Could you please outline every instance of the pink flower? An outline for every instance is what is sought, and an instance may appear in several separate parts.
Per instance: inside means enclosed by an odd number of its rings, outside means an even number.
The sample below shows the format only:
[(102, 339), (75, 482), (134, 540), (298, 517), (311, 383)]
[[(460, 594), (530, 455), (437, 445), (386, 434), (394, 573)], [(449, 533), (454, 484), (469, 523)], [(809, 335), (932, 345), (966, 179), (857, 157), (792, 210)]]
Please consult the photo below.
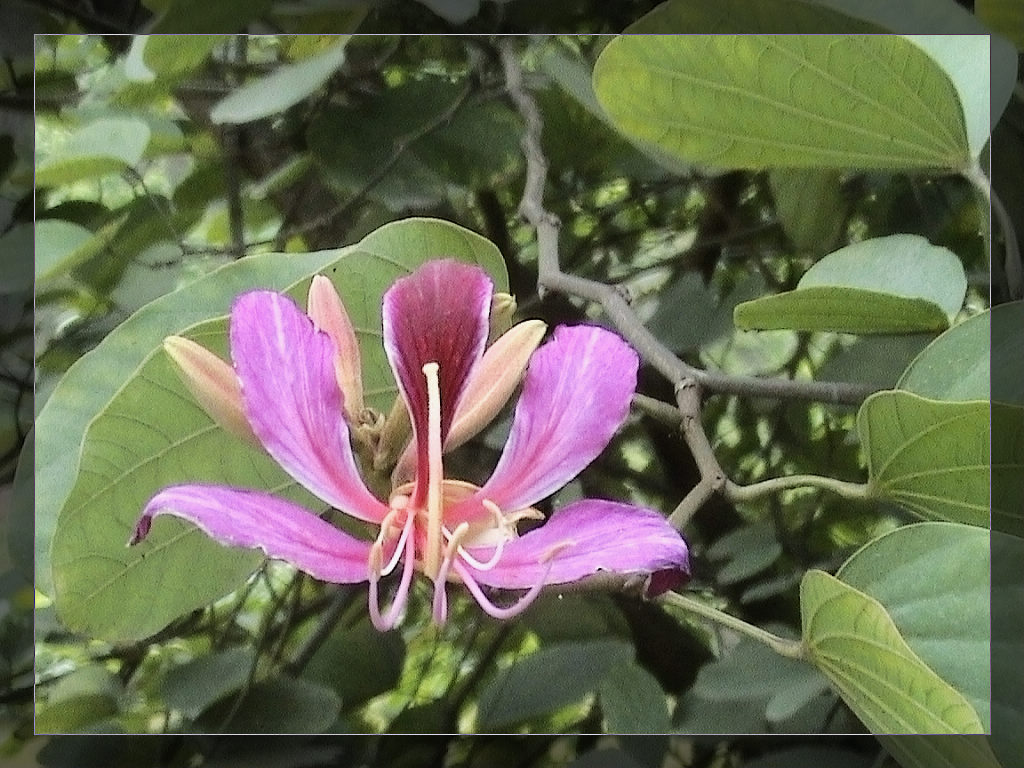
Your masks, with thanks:
[[(547, 522), (519, 536), (516, 522), (544, 517), (532, 506), (571, 480), (603, 450), (626, 417), (636, 382), (638, 356), (615, 333), (593, 326), (560, 327), (531, 357), (507, 444), (490, 479), (481, 487), (443, 475), (442, 453), (457, 410), (485, 350), (493, 284), (479, 268), (446, 260), (430, 262), (395, 283), (383, 297), (384, 345), (413, 425), (414, 479), (395, 488), (385, 502), (375, 496), (361, 478), (351, 446), (335, 342), (285, 295), (258, 290), (237, 297), (231, 312), (230, 347), (246, 419), (262, 446), (296, 481), (332, 507), (376, 527), (377, 536), (372, 542), (346, 534), (305, 508), (262, 492), (212, 485), (182, 485), (165, 488), (149, 500), (129, 541), (135, 545), (147, 536), (153, 517), (168, 513), (189, 521), (223, 544), (256, 548), (321, 580), (339, 583), (369, 582), (369, 616), (380, 630), (393, 627), (402, 615), (415, 569), (434, 582), (433, 615), (441, 623), (447, 616), (446, 582), (462, 583), (487, 613), (500, 619), (520, 613), (546, 585), (576, 582), (603, 570), (644, 579), (648, 594), (660, 593), (684, 581), (689, 573), (687, 545), (661, 514), (640, 507), (603, 500), (581, 500), (556, 511)], [(380, 609), (378, 588), (381, 578), (401, 567), (401, 578), (390, 609)], [(527, 590), (512, 606), (498, 607), (484, 589)]]

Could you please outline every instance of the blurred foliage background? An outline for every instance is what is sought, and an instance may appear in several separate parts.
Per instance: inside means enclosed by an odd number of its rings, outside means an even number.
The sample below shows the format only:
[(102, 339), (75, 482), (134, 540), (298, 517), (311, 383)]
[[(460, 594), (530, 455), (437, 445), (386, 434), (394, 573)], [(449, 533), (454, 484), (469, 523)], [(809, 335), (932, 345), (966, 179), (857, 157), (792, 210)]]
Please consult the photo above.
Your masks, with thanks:
[[(731, 310), (740, 301), (791, 288), (814, 259), (847, 243), (893, 233), (918, 233), (962, 256), (969, 281), (968, 308), (986, 307), (990, 289), (979, 210), (969, 185), (960, 177), (883, 173), (725, 171), (680, 165), (615, 133), (601, 116), (590, 88), (591, 65), (609, 37), (657, 5), (653, 2), (423, 0), (419, 2), (213, 2), (123, 0), (107, 3), (10, 1), (1, 12), (0, 125), (0, 485), (0, 581), (0, 748), (3, 759), (50, 766), (179, 765), (751, 766), (884, 766), (892, 761), (819, 677), (731, 634), (665, 608), (607, 594), (547, 595), (515, 624), (496, 623), (459, 601), (446, 628), (433, 629), (421, 598), (401, 629), (381, 636), (369, 626), (359, 587), (326, 587), (283, 567), (267, 565), (240, 591), (177, 622), (149, 641), (119, 647), (69, 634), (31, 586), (32, 531), (8, 521), (14, 475), (34, 417), (64, 372), (142, 305), (241, 257), (263, 252), (302, 252), (348, 245), (386, 222), (412, 215), (438, 216), (483, 234), (502, 250), (520, 315), (554, 324), (601, 319), (589, 305), (558, 295), (538, 295), (534, 233), (516, 216), (524, 180), (520, 119), (506, 95), (494, 34), (527, 32), (515, 42), (544, 119), (543, 147), (550, 164), (545, 205), (562, 220), (561, 265), (565, 271), (621, 287), (648, 328), (688, 362), (740, 375), (800, 375), (889, 387), (931, 336), (873, 337), (734, 331)], [(804, 488), (735, 506), (715, 497), (687, 527), (696, 576), (689, 589), (746, 620), (789, 636), (799, 632), (797, 584), (807, 568), (835, 569), (858, 545), (906, 521), (905, 512)], [(866, 474), (849, 407), (714, 395), (703, 413), (717, 456), (738, 483), (802, 472), (861, 482)], [(670, 512), (699, 477), (677, 429), (638, 409), (612, 447), (553, 503), (584, 495), (622, 499)], [(211, 108), (246, 82), (310, 62), (353, 31), (341, 67), (266, 120), (217, 122)], [(1024, 104), (1019, 83), (992, 146), (1020, 169)], [(456, 457), (463, 477), (484, 474), (500, 450), (507, 418)], [(323, 734), (514, 732), (573, 734), (630, 732), (638, 728), (673, 736), (341, 736)], [(208, 32), (224, 34), (177, 38), (143, 63), (130, 32)], [(1024, 211), (1024, 173), (997, 173), (994, 184), (1018, 221)], [(39, 732), (171, 733), (159, 739), (31, 736), (34, 681)], [(672, 402), (670, 384), (644, 370), (640, 393)], [(110, 168), (81, 161), (95, 141), (115, 148)], [(315, 652), (295, 663), (296, 653), (320, 625), (331, 629)], [(248, 731), (322, 734), (284, 738), (223, 736)], [(777, 733), (855, 734), (825, 741)], [(30, 269), (33, 213), (38, 264)], [(266, 98), (291, 98), (287, 81)], [(30, 481), (12, 491), (31, 498)]]

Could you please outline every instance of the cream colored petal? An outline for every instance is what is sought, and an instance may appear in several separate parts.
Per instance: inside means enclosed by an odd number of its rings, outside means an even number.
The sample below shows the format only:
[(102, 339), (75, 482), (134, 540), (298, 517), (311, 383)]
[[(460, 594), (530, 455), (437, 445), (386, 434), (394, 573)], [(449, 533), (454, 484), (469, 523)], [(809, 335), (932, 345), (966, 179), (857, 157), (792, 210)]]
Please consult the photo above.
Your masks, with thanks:
[(324, 331), (333, 340), (338, 352), (335, 362), (335, 370), (338, 383), (344, 397), (344, 408), (350, 420), (355, 422), (363, 409), (363, 397), (360, 350), (353, 325), (332, 282), (324, 275), (315, 275), (308, 292), (307, 312), (317, 329)]
[(164, 340), (163, 346), (168, 355), (176, 365), (180, 378), (199, 404), (218, 425), (229, 432), (255, 445), (260, 445), (243, 411), (240, 386), (237, 376), (230, 365), (208, 350), (190, 339), (171, 335)]
[(532, 354), (540, 343), (546, 331), (547, 325), (541, 320), (527, 320), (514, 326), (488, 347), (479, 363), (474, 367), (465, 391), (456, 410), (445, 445), (445, 451), (450, 450), (464, 443), (477, 434), (492, 421), (507, 402), (522, 379)]

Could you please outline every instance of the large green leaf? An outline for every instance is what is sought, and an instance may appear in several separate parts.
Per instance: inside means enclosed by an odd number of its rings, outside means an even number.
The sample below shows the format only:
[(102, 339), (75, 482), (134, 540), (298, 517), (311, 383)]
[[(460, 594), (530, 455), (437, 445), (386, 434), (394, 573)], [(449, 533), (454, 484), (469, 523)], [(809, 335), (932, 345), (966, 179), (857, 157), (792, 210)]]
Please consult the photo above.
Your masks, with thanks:
[(236, 697), (230, 694), (205, 712), (200, 722), (207, 728), (218, 729), (225, 727), (231, 733), (275, 734), (324, 733), (335, 722), (340, 710), (340, 701), (332, 690), (306, 680), (283, 677), (277, 677), (255, 683), (245, 693), (241, 703), (236, 705)]
[(35, 179), (38, 186), (52, 186), (68, 184), (81, 179), (105, 175), (136, 166), (142, 158), (150, 139), (151, 132), (146, 120), (133, 117), (120, 117), (95, 120), (76, 130), (60, 148), (47, 156), (37, 165)]
[(1009, 768), (1000, 764), (993, 754), (986, 737), (981, 735), (935, 735), (895, 736), (886, 735), (878, 737), (881, 744), (896, 760), (902, 768)]
[(989, 527), (989, 405), (986, 401), (941, 402), (900, 391), (883, 391), (874, 394), (863, 403), (857, 417), (858, 432), (868, 457), (869, 495), (901, 504), (926, 519), (951, 521)]
[(1014, 0), (975, 0), (975, 13), (992, 29), (1010, 38), (1019, 50), (1024, 50), (1024, 5)]
[(319, 89), (341, 65), (344, 60), (348, 37), (344, 36), (324, 52), (293, 64), (282, 65), (271, 74), (248, 83), (232, 91), (211, 109), (210, 118), (214, 123), (246, 123), (281, 112), (298, 103)]
[(859, 288), (832, 286), (814, 286), (763, 297), (737, 306), (734, 313), (735, 325), (741, 329), (773, 330), (828, 331), (861, 334), (911, 333), (942, 330), (948, 327), (948, 319), (934, 303), (925, 299), (902, 297), (887, 293)]
[(989, 398), (990, 388), (989, 367), (990, 312), (986, 311), (954, 326), (939, 336), (914, 359), (899, 379), (896, 387), (931, 399), (954, 401), (983, 400)]
[[(913, 42), (896, 36), (864, 35), (626, 35), (609, 42), (599, 58), (594, 71), (595, 92), (601, 104), (621, 131), (652, 142), (688, 160), (736, 168), (795, 167), (922, 169), (960, 170), (971, 162), (963, 112), (955, 87), (938, 63)], [(750, 4), (741, 4), (736, 13), (746, 13)], [(669, 5), (684, 5), (683, 0), (670, 0)]]
[(925, 664), (906, 643), (881, 604), (876, 600), (822, 571), (812, 570), (806, 573), (801, 584), (802, 633), (809, 660), (827, 676), (849, 706), (872, 732), (927, 734), (952, 733), (981, 733), (985, 729), (969, 702)]
[(125, 73), (129, 80), (149, 83), (157, 80), (172, 81), (177, 80), (191, 73), (202, 65), (213, 50), (226, 39), (226, 35), (141, 35), (135, 36), (125, 62)]
[(564, 643), (544, 648), (522, 659), (508, 669), (500, 672), (486, 685), (480, 695), (478, 721), (479, 728), (487, 730), (498, 729), (547, 713), (576, 702), (597, 689), (613, 668), (633, 661), (633, 647), (622, 640), (591, 640)]
[(667, 733), (671, 726), (665, 694), (655, 678), (645, 669), (633, 661), (613, 667), (599, 685), (599, 697), (605, 720), (605, 730), (610, 733)]
[[(312, 500), (261, 451), (241, 444), (215, 427), (184, 389), (162, 349), (140, 358), (137, 349), (127, 354), (134, 366), (112, 361), (130, 344), (147, 352), (168, 333), (182, 333), (223, 354), (227, 327), (223, 317), (198, 323), (194, 320), (223, 314), (236, 294), (254, 285), (284, 288), (303, 299), (310, 274), (320, 271), (334, 279), (361, 340), (369, 405), (388, 408), (396, 390), (380, 344), (380, 297), (393, 280), (429, 258), (446, 255), (482, 265), (493, 275), (499, 291), (507, 287), (503, 263), (497, 249), (482, 237), (443, 221), (411, 219), (390, 224), (366, 237), (360, 245), (340, 252), (247, 260), (260, 265), (240, 273), (226, 269), (149, 305), (69, 371), (69, 380), (82, 381), (75, 369), (109, 366), (116, 371), (101, 397), (89, 397), (87, 413), (75, 413), (80, 391), (55, 392), (46, 410), (70, 411), (78, 424), (89, 421), (84, 440), (43, 411), (36, 444), (52, 443), (38, 468), (60, 462), (75, 480), (74, 488), (51, 483), (41, 502), (61, 506), (50, 554), (59, 617), (72, 629), (111, 639), (145, 638), (181, 614), (213, 600), (239, 584), (261, 559), (255, 552), (223, 548), (181, 521), (167, 520), (140, 546), (126, 549), (124, 542), (141, 508), (153, 493), (169, 484), (202, 480), (267, 490), (310, 504)], [(58, 443), (72, 456), (53, 455)], [(189, 298), (194, 295), (202, 310), (196, 312)], [(294, 261), (300, 269), (286, 269)]]
[(254, 648), (230, 648), (225, 650), (199, 656), (192, 660), (170, 670), (163, 681), (162, 692), (168, 707), (180, 711), (184, 716), (193, 720), (209, 707), (227, 695), (242, 688), (248, 680), (255, 662)]
[(962, 304), (966, 293), (966, 279), (962, 265), (954, 253), (915, 235), (893, 235), (863, 241), (841, 248), (818, 261), (802, 277), (795, 290), (741, 304), (735, 310), (735, 323), (742, 328), (774, 329), (787, 328), (810, 331), (834, 331), (854, 333), (894, 333), (945, 329)]
[(883, 604), (906, 643), (930, 668), (967, 698), (986, 730), (991, 730), (990, 701), (990, 580), (989, 532), (980, 528), (953, 523), (926, 522), (901, 527), (870, 542), (848, 559), (835, 576)]
[(1019, 361), (1024, 358), (1024, 301), (1016, 301), (994, 306), (990, 312), (991, 333), (990, 337), (991, 355), (991, 397), (995, 401), (1024, 407), (1024, 377), (1020, 376), (1018, 365)]

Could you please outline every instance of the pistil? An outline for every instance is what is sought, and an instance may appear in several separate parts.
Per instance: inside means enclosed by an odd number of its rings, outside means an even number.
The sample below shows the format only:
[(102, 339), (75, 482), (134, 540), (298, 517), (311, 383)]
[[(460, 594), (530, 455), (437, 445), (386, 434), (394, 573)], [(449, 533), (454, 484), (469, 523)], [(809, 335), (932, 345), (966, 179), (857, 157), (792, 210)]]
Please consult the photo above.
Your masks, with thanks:
[(439, 365), (435, 362), (427, 362), (422, 369), (427, 381), (428, 409), (428, 465), (426, 469), (427, 477), (427, 536), (423, 560), (425, 575), (436, 581), (441, 561), (442, 539), (442, 483), (443, 479), (440, 393), (439, 384)]

